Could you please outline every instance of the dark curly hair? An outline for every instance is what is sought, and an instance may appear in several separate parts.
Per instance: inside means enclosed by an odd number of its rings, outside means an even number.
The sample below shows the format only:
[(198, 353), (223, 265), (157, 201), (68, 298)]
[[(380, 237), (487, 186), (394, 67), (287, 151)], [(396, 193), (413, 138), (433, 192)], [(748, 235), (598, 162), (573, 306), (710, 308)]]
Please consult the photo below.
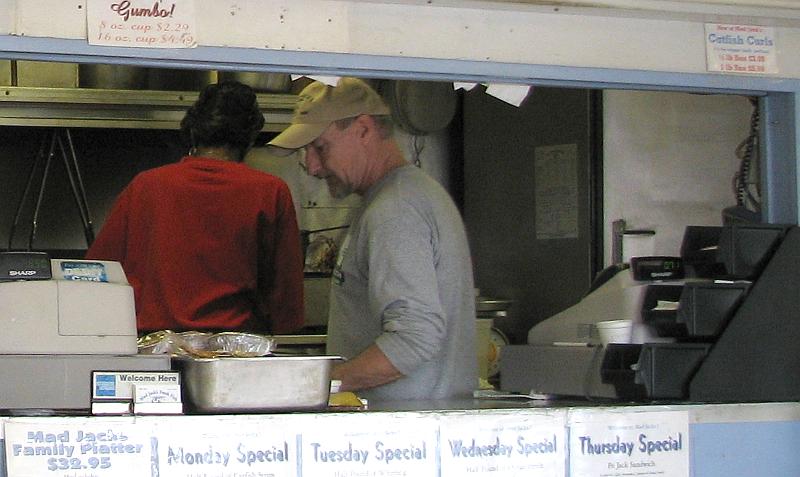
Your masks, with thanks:
[(192, 147), (224, 146), (238, 151), (240, 160), (243, 160), (244, 156), (255, 140), (265, 121), (257, 103), (257, 97), (251, 87), (235, 81), (225, 81), (208, 85), (200, 93), (198, 100), (189, 108), (181, 122), (181, 133), (185, 141)]

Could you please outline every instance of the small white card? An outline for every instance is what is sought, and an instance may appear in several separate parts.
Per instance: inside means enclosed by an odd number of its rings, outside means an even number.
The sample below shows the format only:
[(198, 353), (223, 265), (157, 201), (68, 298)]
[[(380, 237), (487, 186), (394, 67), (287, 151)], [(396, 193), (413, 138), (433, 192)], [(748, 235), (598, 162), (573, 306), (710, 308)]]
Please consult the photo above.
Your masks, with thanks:
[(172, 403), (181, 402), (181, 392), (180, 385), (172, 385), (168, 384), (160, 385), (141, 384), (134, 386), (134, 404), (145, 403)]
[(129, 401), (93, 401), (91, 405), (91, 413), (94, 415), (126, 415), (132, 413), (132, 403)]
[(134, 414), (181, 414), (183, 411), (183, 406), (181, 400), (181, 390), (180, 385), (172, 384), (141, 384), (133, 386), (134, 395), (133, 410)]

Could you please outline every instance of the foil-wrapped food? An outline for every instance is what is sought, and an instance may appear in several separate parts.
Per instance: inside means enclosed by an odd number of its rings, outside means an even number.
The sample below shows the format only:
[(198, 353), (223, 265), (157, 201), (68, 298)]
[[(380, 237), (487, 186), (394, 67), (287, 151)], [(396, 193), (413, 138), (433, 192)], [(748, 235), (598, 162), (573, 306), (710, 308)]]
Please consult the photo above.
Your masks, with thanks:
[(138, 339), (138, 353), (143, 354), (169, 354), (175, 356), (186, 356), (202, 358), (229, 357), (255, 357), (266, 356), (272, 353), (275, 345), (274, 339), (263, 335), (235, 332), (227, 332), (213, 333), (196, 331), (174, 332), (170, 330), (163, 330), (144, 335)]

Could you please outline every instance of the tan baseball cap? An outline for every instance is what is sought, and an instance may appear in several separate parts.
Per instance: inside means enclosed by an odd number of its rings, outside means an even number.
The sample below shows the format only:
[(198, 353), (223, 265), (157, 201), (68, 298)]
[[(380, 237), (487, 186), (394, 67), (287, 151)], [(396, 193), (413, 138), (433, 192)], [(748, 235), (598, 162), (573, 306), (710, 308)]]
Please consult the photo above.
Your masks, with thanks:
[(291, 151), (305, 146), (319, 137), (332, 122), (342, 119), (359, 116), (363, 114), (372, 115), (390, 115), (390, 110), (375, 90), (362, 80), (350, 77), (341, 77), (335, 87), (330, 86), (318, 81), (311, 83), (300, 92), (290, 126), (269, 142), (269, 146)]

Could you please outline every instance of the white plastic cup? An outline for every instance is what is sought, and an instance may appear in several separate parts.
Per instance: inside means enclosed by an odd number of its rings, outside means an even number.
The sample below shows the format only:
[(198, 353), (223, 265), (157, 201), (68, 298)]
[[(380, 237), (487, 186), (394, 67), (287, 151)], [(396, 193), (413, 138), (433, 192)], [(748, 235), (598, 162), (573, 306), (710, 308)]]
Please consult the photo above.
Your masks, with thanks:
[(610, 320), (606, 321), (602, 321), (595, 324), (600, 340), (603, 345), (607, 345), (611, 343), (630, 343), (632, 336), (632, 320)]

